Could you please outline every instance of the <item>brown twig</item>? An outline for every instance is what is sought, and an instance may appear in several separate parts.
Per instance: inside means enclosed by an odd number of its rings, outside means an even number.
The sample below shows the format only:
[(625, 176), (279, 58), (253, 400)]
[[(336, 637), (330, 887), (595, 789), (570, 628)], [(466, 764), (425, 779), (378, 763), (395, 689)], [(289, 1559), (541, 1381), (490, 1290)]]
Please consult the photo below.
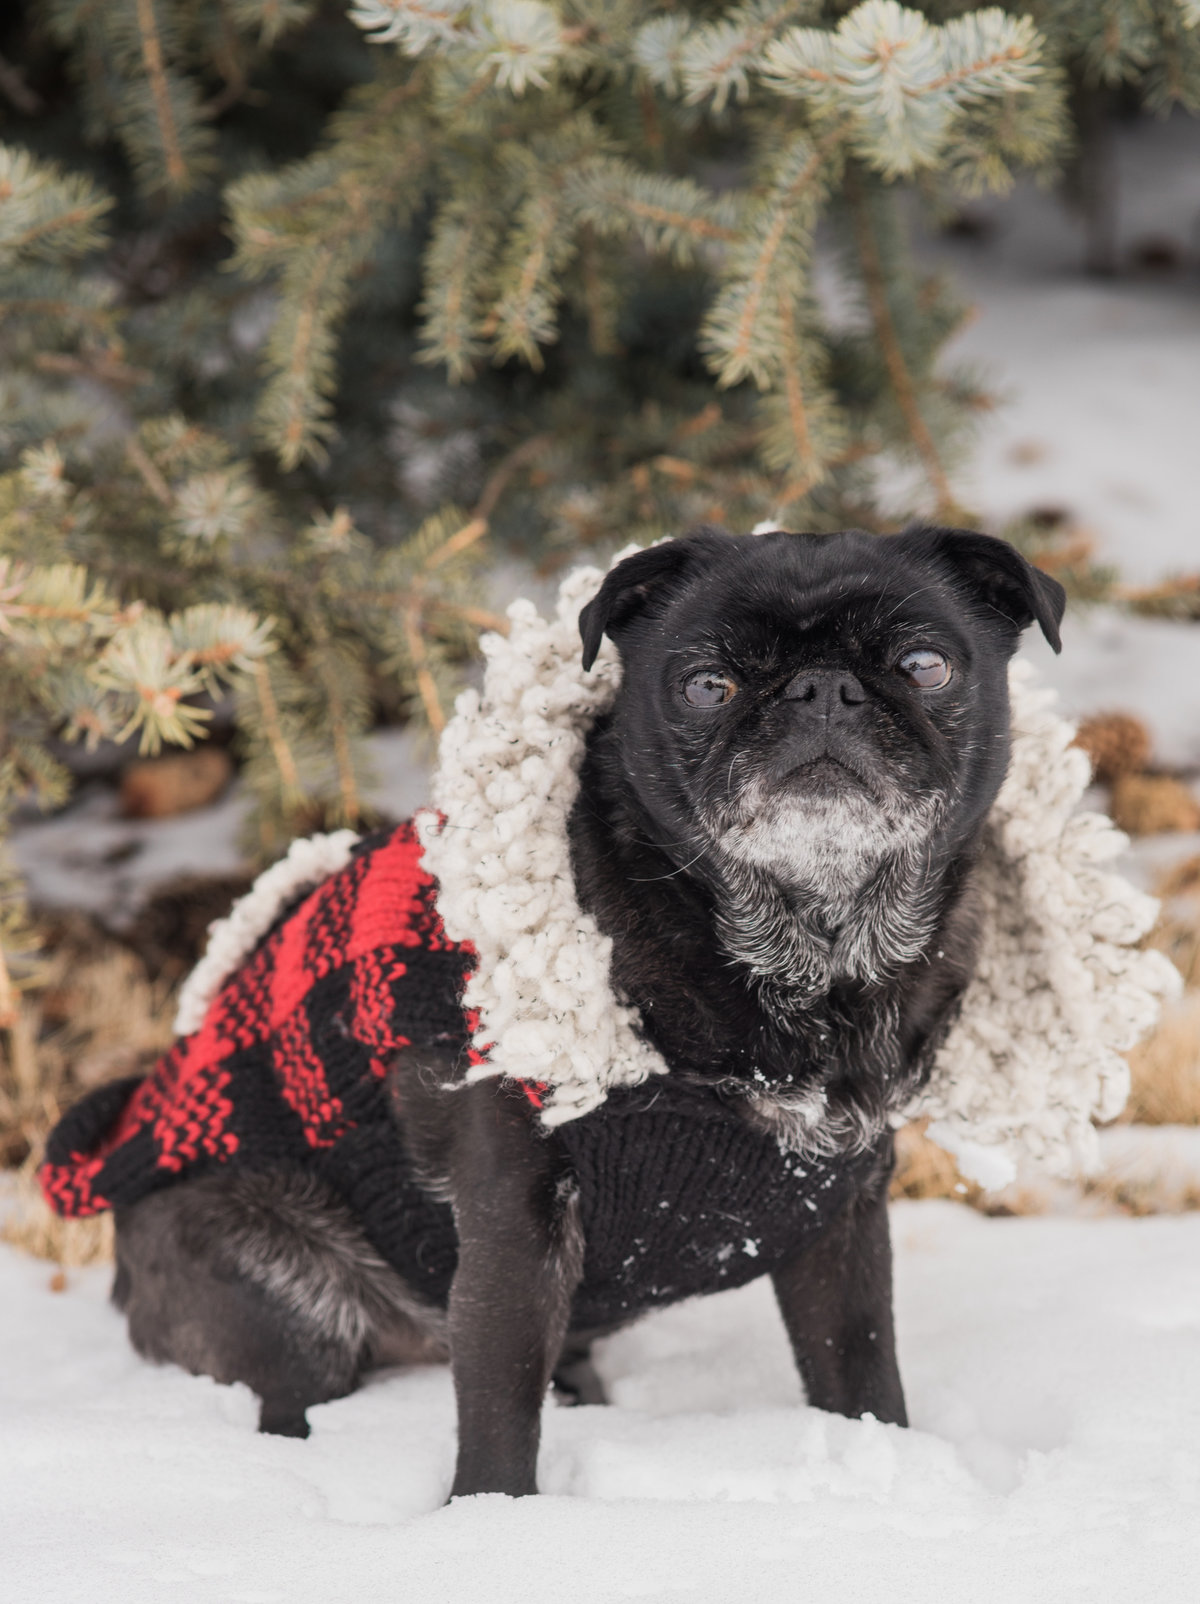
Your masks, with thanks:
[(673, 438), (678, 441), (694, 438), (706, 432), (720, 422), (723, 416), (720, 405), (716, 402), (709, 402), (695, 415), (678, 426), (673, 432)]
[(202, 105), (198, 114), (205, 119), (214, 119), (244, 96), (248, 87), (246, 74), (239, 58), (239, 41), (228, 7), (227, 0), (218, 0), (217, 7), (219, 18), (214, 63), (225, 82), (224, 88)]
[(283, 731), (277, 702), (266, 665), (260, 662), (255, 664), (253, 671), (266, 735), (285, 789), (295, 796), (302, 796), (303, 792), (296, 763)]
[(472, 513), (472, 520), (482, 519), (487, 522), (514, 473), (538, 455), (552, 443), (552, 437), (548, 434), (534, 435), (508, 453), (490, 474)]
[(414, 593), (403, 613), (403, 626), (406, 644), (418, 689), (429, 725), (435, 736), (441, 735), (446, 722), (433, 674), (430, 669), (428, 653), (421, 626), (422, 598), (415, 585)]
[(336, 764), (344, 814), (349, 825), (356, 823), (361, 813), (361, 808), (351, 749), (345, 726), (345, 709), (336, 684), (336, 677), (324, 664), (323, 654), (321, 676), (329, 703)]
[(0, 318), (12, 315), (37, 315), (69, 319), (90, 325), (93, 329), (102, 330), (110, 328), (117, 316), (110, 307), (89, 308), (77, 305), (65, 300), (42, 297), (26, 299), (0, 300)]
[(638, 201), (626, 196), (615, 197), (615, 202), (636, 218), (665, 227), (673, 228), (697, 238), (725, 242), (735, 242), (739, 236), (737, 230), (702, 218), (693, 217), (666, 207)]
[(540, 219), (513, 295), (503, 297), (489, 313), (489, 321), (494, 320), (494, 329), (498, 329), (501, 321), (505, 321), (517, 339), (529, 347), (526, 360), (538, 372), (544, 365), (538, 345), (532, 337), (529, 307), (535, 288), (549, 256), (551, 241), (560, 223), (558, 211), (544, 194), (539, 201)]
[(488, 527), (488, 522), (486, 518), (475, 516), (429, 555), (422, 565), (422, 573), (429, 574), (474, 544), (486, 534)]
[(447, 602), (439, 598), (430, 598), (429, 604), (436, 610), (453, 614), (479, 629), (488, 630), (507, 635), (510, 630), (509, 620), (504, 616), (482, 608)]
[(772, 38), (780, 24), (799, 9), (795, 4), (784, 4), (777, 7), (754, 28), (744, 35), (738, 37), (735, 43), (725, 56), (711, 65), (712, 76), (723, 75), (739, 62), (752, 55)]
[(813, 444), (800, 374), (799, 354), (795, 327), (794, 310), (791, 298), (785, 294), (780, 299), (780, 315), (784, 386), (788, 417), (798, 462), (808, 470), (806, 476), (814, 484), (820, 475), (819, 469), (813, 461)]
[(154, 497), (164, 506), (171, 507), (174, 503), (174, 497), (165, 478), (136, 437), (131, 436), (127, 442), (126, 453), (129, 459)]
[(0, 947), (0, 1030), (11, 1030), (16, 1023), (19, 1015), (18, 998), (2, 947)]
[[(810, 475), (788, 482), (779, 493), (778, 504), (784, 505), (803, 499), (820, 481)], [(849, 464), (871, 454), (866, 444), (857, 443), (836, 454), (827, 460), (824, 466), (826, 471)]]
[(153, 0), (136, 0), (138, 25), (141, 38), (141, 52), (155, 107), (155, 114), (162, 138), (169, 183), (181, 188), (186, 186), (189, 172), (180, 147), (178, 132), (172, 107), (161, 41), (159, 35)]
[(147, 370), (134, 368), (107, 353), (99, 353), (92, 361), (61, 352), (41, 352), (34, 357), (34, 365), (41, 371), (71, 376), (81, 376), (116, 385), (134, 385), (148, 382), (152, 376)]
[(768, 286), (771, 271), (786, 234), (792, 208), (818, 176), (830, 152), (842, 140), (844, 125), (840, 122), (832, 127), (816, 145), (800, 173), (778, 200), (775, 219), (758, 253), (743, 309), (737, 327), (736, 341), (731, 356), (745, 365), (752, 339), (752, 331)]
[(851, 208), (868, 304), (891, 383), (911, 438), (937, 497), (939, 516), (945, 517), (953, 513), (956, 502), (932, 437), (919, 407), (915, 385), (907, 365), (888, 303), (885, 276), (877, 242), (873, 233), (862, 188), (852, 169), (847, 169), (845, 189)]
[(286, 371), (291, 396), (282, 433), (284, 445), (279, 458), (285, 468), (295, 467), (302, 456), (307, 424), (299, 401), (304, 392), (304, 376), (317, 325), (320, 300), (327, 280), (333, 272), (338, 250), (348, 233), (348, 226), (344, 225), (320, 253), (302, 296), (296, 317), (291, 356)]
[(701, 472), (698, 465), (688, 460), (664, 454), (661, 454), (652, 459), (651, 466), (664, 475), (683, 485), (693, 484)]

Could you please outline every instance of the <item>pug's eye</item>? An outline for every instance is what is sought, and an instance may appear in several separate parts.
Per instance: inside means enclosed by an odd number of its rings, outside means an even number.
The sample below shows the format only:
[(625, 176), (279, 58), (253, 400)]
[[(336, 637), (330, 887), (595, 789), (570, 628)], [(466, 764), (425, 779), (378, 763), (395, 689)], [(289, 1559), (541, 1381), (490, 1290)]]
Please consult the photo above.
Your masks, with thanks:
[(897, 669), (914, 685), (924, 690), (941, 689), (950, 681), (952, 671), (950, 664), (942, 654), (930, 649), (916, 649), (905, 654), (898, 662)]
[(686, 701), (692, 706), (705, 708), (718, 706), (729, 701), (735, 695), (737, 687), (730, 678), (712, 671), (701, 671), (691, 675), (684, 683), (683, 692)]

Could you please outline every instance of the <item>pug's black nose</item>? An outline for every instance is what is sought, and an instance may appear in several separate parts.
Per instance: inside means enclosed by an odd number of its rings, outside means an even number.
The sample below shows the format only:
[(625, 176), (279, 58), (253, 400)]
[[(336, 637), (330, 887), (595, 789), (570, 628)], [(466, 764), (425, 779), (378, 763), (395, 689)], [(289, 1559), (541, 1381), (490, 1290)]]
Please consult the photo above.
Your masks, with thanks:
[(864, 706), (867, 700), (866, 692), (858, 679), (851, 674), (836, 670), (803, 671), (789, 683), (784, 692), (785, 699), (805, 705), (805, 711), (813, 717), (835, 722), (852, 717)]

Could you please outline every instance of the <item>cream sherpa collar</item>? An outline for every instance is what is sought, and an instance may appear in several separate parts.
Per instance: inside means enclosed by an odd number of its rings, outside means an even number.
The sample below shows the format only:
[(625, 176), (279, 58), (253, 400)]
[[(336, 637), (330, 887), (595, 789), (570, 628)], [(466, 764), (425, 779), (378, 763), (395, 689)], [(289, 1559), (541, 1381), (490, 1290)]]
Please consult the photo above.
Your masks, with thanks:
[[(1178, 976), (1164, 955), (1135, 948), (1154, 920), (1157, 904), (1105, 867), (1125, 843), (1105, 817), (1076, 811), (1089, 777), (1088, 761), (1024, 663), (1011, 669), (1012, 755), (1009, 773), (990, 817), (977, 879), (986, 917), (977, 971), (926, 1088), (906, 1112), (930, 1117), (929, 1134), (986, 1186), (1004, 1185), (1027, 1160), (1064, 1175), (1092, 1167), (1097, 1146), (1091, 1119), (1112, 1119), (1129, 1092), (1125, 1052), (1152, 1028), (1162, 999), (1178, 988)], [(473, 943), (479, 960), (463, 1001), (480, 1012), (475, 1044), (488, 1050), (487, 1062), (469, 1072), (472, 1079), (507, 1074), (552, 1086), (542, 1118), (553, 1126), (600, 1105), (609, 1089), (667, 1072), (662, 1058), (639, 1035), (637, 1012), (612, 996), (609, 983), (611, 943), (576, 903), (566, 829), (589, 727), (614, 699), (620, 676), (618, 653), (606, 639), (591, 673), (581, 669), (578, 614), (603, 581), (599, 568), (580, 568), (561, 584), (556, 617), (544, 619), (529, 600), (509, 607), (510, 634), (483, 637), (487, 665), (482, 692), (464, 692), (442, 737), (431, 796), (445, 823), (428, 813), (419, 822), (425, 865), (440, 883), (438, 907), (450, 938)], [(207, 952), (182, 991), (176, 1027), (182, 1034), (197, 1028), (221, 984), (258, 942), (285, 903), (346, 863), (357, 837), (346, 831), (297, 842), (213, 930)]]
[[(1087, 757), (1070, 745), (1074, 729), (1051, 710), (1052, 695), (1035, 687), (1027, 664), (1011, 669), (1012, 756), (1009, 774), (991, 814), (978, 875), (986, 922), (977, 971), (927, 1087), (906, 1113), (931, 1117), (930, 1136), (957, 1156), (964, 1171), (990, 1186), (1003, 1185), (1027, 1159), (1064, 1174), (1092, 1166), (1096, 1144), (1091, 1118), (1113, 1119), (1128, 1097), (1128, 1068), (1121, 1055), (1152, 1028), (1162, 999), (1178, 986), (1178, 976), (1164, 955), (1135, 948), (1154, 920), (1157, 904), (1105, 867), (1125, 842), (1105, 817), (1076, 811), (1090, 774)], [(567, 826), (589, 727), (613, 701), (621, 672), (616, 649), (606, 640), (591, 673), (581, 669), (578, 613), (602, 584), (601, 570), (581, 567), (561, 585), (556, 617), (545, 620), (528, 600), (509, 607), (510, 634), (484, 637), (486, 669), (482, 693), (465, 692), (442, 738), (432, 797), (445, 825), (428, 815), (420, 826), (425, 865), (440, 883), (439, 910), (451, 939), (472, 941), (480, 959), (463, 1000), (480, 1012), (475, 1044), (490, 1050), (471, 1078), (505, 1074), (547, 1082), (553, 1089), (542, 1116), (549, 1125), (570, 1120), (599, 1105), (610, 1087), (639, 1083), (667, 1066), (639, 1034), (636, 1011), (613, 998), (609, 983), (611, 943), (577, 904), (569, 862)]]

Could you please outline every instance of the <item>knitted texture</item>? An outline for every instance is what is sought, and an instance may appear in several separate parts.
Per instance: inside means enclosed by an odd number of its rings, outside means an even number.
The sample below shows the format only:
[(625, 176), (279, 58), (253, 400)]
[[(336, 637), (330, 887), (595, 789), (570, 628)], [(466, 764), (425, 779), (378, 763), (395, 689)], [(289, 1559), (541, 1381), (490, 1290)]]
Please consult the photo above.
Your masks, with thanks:
[(667, 1067), (639, 1033), (637, 1011), (614, 998), (609, 984), (611, 943), (577, 905), (570, 863), (566, 823), (576, 796), (586, 737), (594, 718), (611, 704), (619, 681), (620, 659), (606, 639), (590, 674), (581, 669), (578, 613), (599, 587), (601, 572), (587, 568), (573, 571), (560, 588), (556, 619), (545, 621), (527, 599), (511, 604), (511, 635), (486, 634), (481, 644), (487, 661), (483, 693), (464, 692), (441, 739), (431, 795), (446, 824), (432, 813), (418, 821), (427, 867), (439, 882), (439, 911), (452, 938), (472, 941), (480, 959), (463, 1000), (487, 1022), (474, 1035), (482, 1059), (467, 1076), (507, 1075), (547, 1083), (554, 1089), (541, 1117), (553, 1126), (598, 1106), (610, 1086), (635, 1084)]
[(383, 1078), (396, 1052), (408, 1044), (466, 1047), (470, 1023), (460, 1008), (463, 977), (474, 961), (470, 947), (449, 942), (435, 908), (435, 885), (420, 865), (415, 831), (406, 825), (362, 842), (343, 868), (318, 886), (269, 931), (212, 1001), (198, 1030), (178, 1040), (149, 1077), (102, 1088), (72, 1109), (51, 1134), (40, 1179), (47, 1199), (59, 1213), (80, 1217), (136, 1200), (181, 1177), (221, 1164), (313, 1167), (344, 1195), (377, 1246), (402, 1269), (415, 1254), (417, 1287), (451, 1273), (454, 1234), (444, 1205), (450, 1251), (424, 1252), (411, 1231), (428, 1215), (428, 1201), (408, 1172), (389, 1109)]
[(284, 858), (259, 875), (250, 891), (236, 902), (227, 917), (211, 924), (205, 953), (180, 990), (174, 1024), (175, 1033), (183, 1036), (200, 1028), (210, 1005), (223, 983), (253, 951), (285, 906), (295, 898), (313, 888), (345, 865), (360, 837), (352, 830), (294, 840)]
[(985, 911), (984, 937), (975, 974), (958, 1019), (935, 1063), (932, 1079), (910, 1112), (933, 1116), (928, 1135), (959, 1157), (960, 1168), (989, 1185), (1003, 1185), (1025, 1157), (1060, 1175), (1093, 1168), (1098, 1157), (1093, 1119), (1111, 1120), (1122, 1110), (1129, 1093), (1129, 1067), (1122, 1056), (1153, 1028), (1163, 999), (1178, 992), (1181, 978), (1164, 954), (1135, 945), (1154, 923), (1159, 904), (1106, 867), (1128, 842), (1104, 815), (1077, 811), (1091, 774), (1087, 754), (1072, 745), (1074, 728), (1053, 711), (1054, 694), (1035, 685), (1032, 666), (1018, 661), (1011, 668), (1012, 754), (1008, 775), (989, 818), (985, 849), (976, 873)]
[(687, 1297), (739, 1286), (775, 1269), (815, 1240), (852, 1199), (880, 1162), (879, 1152), (812, 1159), (783, 1150), (773, 1136), (753, 1130), (736, 1110), (711, 1092), (671, 1080), (637, 1088), (614, 1088), (598, 1109), (557, 1127), (578, 1182), (585, 1251), (582, 1282), (573, 1304), (572, 1323), (578, 1327), (597, 1326)]
[[(426, 865), (439, 882), (438, 905), (450, 937), (473, 942), (480, 958), (465, 997), (478, 1016), (474, 1077), (513, 1074), (548, 1083), (543, 1120), (558, 1125), (598, 1106), (612, 1087), (635, 1085), (667, 1067), (638, 1033), (636, 1012), (610, 994), (610, 945), (575, 900), (566, 829), (589, 727), (614, 699), (621, 670), (616, 650), (606, 639), (591, 673), (581, 669), (578, 613), (604, 579), (600, 569), (582, 568), (563, 581), (555, 617), (546, 619), (525, 599), (509, 607), (510, 634), (485, 636), (486, 671), (482, 691), (463, 693), (442, 739), (432, 795), (444, 823), (430, 817), (419, 825)], [(1050, 695), (1033, 687), (1029, 667), (1015, 663), (1010, 673), (1013, 753), (1009, 774), (989, 821), (979, 875), (986, 914), (978, 970), (926, 1088), (909, 1112), (934, 1116), (934, 1137), (957, 1155), (964, 1170), (989, 1185), (1002, 1185), (1026, 1159), (1063, 1174), (1090, 1167), (1096, 1155), (1092, 1118), (1113, 1118), (1127, 1096), (1128, 1072), (1120, 1056), (1153, 1026), (1161, 1000), (1178, 987), (1178, 976), (1165, 956), (1133, 947), (1153, 922), (1157, 904), (1102, 866), (1126, 844), (1106, 818), (1075, 812), (1088, 780), (1087, 758), (1070, 747), (1073, 728), (1050, 710)]]

